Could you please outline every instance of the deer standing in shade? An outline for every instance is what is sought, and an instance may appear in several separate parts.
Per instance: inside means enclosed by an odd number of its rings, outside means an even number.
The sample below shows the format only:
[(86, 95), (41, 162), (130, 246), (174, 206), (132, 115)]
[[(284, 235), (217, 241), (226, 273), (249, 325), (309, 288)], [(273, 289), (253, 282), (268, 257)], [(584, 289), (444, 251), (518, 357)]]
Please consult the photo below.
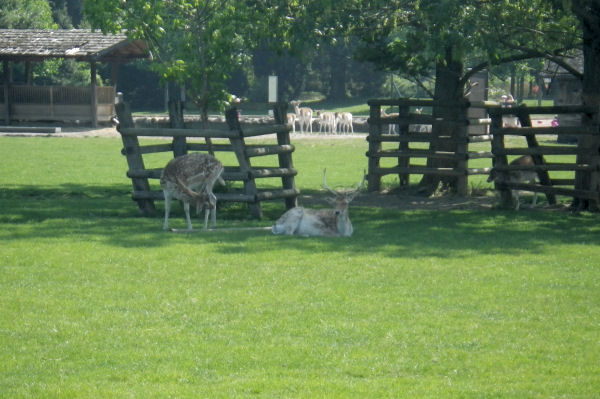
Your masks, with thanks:
[(334, 196), (328, 200), (333, 204), (333, 209), (312, 209), (300, 207), (293, 208), (284, 213), (276, 222), (272, 227), (272, 234), (298, 235), (306, 237), (311, 236), (319, 236), (348, 237), (353, 234), (353, 227), (350, 220), (348, 210), (349, 204), (359, 193), (364, 184), (366, 176), (363, 176), (363, 180), (356, 189), (345, 191), (338, 191), (330, 189), (327, 185), (326, 180), (326, 171), (324, 171), (323, 183), (323, 187)]
[[(535, 184), (535, 179), (537, 178), (537, 174), (535, 171), (515, 170), (504, 172), (497, 171), (492, 169), (487, 180), (488, 182), (492, 182), (492, 181), (500, 183), (505, 182), (509, 183), (510, 182), (519, 183), (528, 182), (531, 184)], [(534, 166), (535, 164), (532, 157), (529, 154), (512, 160), (509, 165), (516, 166)], [(519, 190), (511, 190), (516, 200), (516, 205), (515, 210), (519, 211), (520, 205)], [(536, 206), (538, 192), (534, 192), (534, 198), (532, 203), (532, 207)]]
[(216, 227), (216, 207), (217, 199), (212, 190), (215, 183), (220, 177), (224, 167), (219, 160), (208, 154), (192, 153), (175, 158), (168, 162), (162, 172), (160, 182), (165, 198), (165, 213), (163, 229), (167, 231), (172, 199), (177, 199), (183, 202), (188, 230), (193, 230), (189, 210), (191, 202), (196, 205), (198, 215), (201, 209), (205, 209), (205, 217), (204, 230), (208, 227), (209, 213), (211, 217), (211, 227)]

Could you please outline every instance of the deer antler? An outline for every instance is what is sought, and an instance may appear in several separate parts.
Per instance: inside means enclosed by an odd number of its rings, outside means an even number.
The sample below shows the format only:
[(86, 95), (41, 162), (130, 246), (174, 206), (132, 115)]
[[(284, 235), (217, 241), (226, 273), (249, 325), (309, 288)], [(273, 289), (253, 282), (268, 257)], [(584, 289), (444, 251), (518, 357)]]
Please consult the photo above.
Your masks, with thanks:
[(350, 193), (350, 200), (351, 200), (358, 195), (360, 191), (363, 187), (367, 176), (366, 171), (363, 171), (363, 177), (360, 184), (357, 187), (357, 188)]
[(323, 184), (323, 188), (330, 192), (331, 193), (337, 196), (338, 194), (336, 191), (328, 187), (327, 183), (326, 182), (326, 168), (324, 169)]

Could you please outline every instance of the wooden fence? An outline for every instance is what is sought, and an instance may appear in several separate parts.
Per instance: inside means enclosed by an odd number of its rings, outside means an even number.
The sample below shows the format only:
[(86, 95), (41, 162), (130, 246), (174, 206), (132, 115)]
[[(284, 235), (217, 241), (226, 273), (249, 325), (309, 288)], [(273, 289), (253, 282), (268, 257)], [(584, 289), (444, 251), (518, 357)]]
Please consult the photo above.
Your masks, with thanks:
[[(494, 107), (487, 108), (491, 119), (492, 151), (494, 155), (494, 168), (500, 172), (507, 172), (521, 170), (537, 172), (539, 184), (513, 183), (496, 183), (496, 189), (500, 191), (502, 204), (507, 207), (513, 202), (510, 190), (515, 189), (545, 193), (550, 204), (556, 203), (556, 195), (563, 195), (593, 201), (597, 204), (600, 197), (600, 130), (597, 120), (598, 110), (594, 108), (581, 106), (531, 107), (520, 106), (512, 108)], [(550, 115), (563, 114), (581, 117), (580, 126), (532, 127), (531, 114), (546, 114)], [(547, 145), (540, 145), (540, 141), (555, 141), (557, 135), (573, 135), (580, 139), (580, 145)], [(534, 166), (517, 166), (509, 164), (508, 156), (521, 156), (530, 154), (534, 161)], [(502, 118), (507, 115), (515, 115), (520, 121), (521, 127), (502, 127)], [(577, 184), (576, 174), (581, 173), (588, 174), (590, 178), (585, 180), (585, 184)], [(509, 137), (524, 137), (519, 147), (519, 140), (504, 140)]]
[[(369, 133), (367, 139), (369, 143), (368, 158), (368, 191), (379, 191), (381, 187), (381, 177), (391, 174), (398, 174), (400, 185), (408, 185), (411, 174), (449, 176), (457, 177), (457, 187), (459, 194), (467, 195), (468, 175), (489, 173), (489, 168), (468, 168), (468, 161), (472, 159), (491, 158), (492, 154), (488, 151), (484, 152), (469, 151), (469, 144), (492, 141), (490, 135), (478, 132), (470, 133), (466, 127), (470, 125), (490, 124), (488, 119), (467, 119), (467, 108), (476, 106), (483, 107), (484, 103), (474, 104), (467, 101), (460, 104), (443, 104), (432, 100), (388, 99), (370, 100)], [(412, 107), (450, 107), (456, 110), (454, 119), (448, 120), (421, 113), (410, 112)], [(429, 165), (431, 160), (446, 160), (455, 167), (445, 167), (423, 166), (410, 162), (417, 159), (426, 159)], [(430, 132), (437, 127), (447, 124), (455, 126), (453, 135), (440, 135), (436, 138)], [(391, 167), (381, 167), (381, 158), (397, 158), (398, 164)], [(393, 149), (384, 149), (383, 143), (398, 143), (398, 147)], [(393, 107), (394, 113), (382, 114), (382, 107)], [(387, 130), (390, 125), (399, 127), (399, 132), (391, 133)], [(433, 147), (434, 138), (438, 144), (444, 144), (444, 151)], [(415, 148), (414, 144), (421, 145), (427, 143), (429, 148)], [(422, 126), (428, 127), (423, 132)], [(414, 126), (421, 127), (415, 131)]]
[[(299, 193), (295, 186), (294, 178), (297, 173), (293, 166), (292, 155), (295, 149), (290, 142), (289, 127), (285, 124), (287, 104), (277, 104), (274, 108), (276, 124), (241, 127), (236, 109), (231, 109), (226, 112), (226, 119), (230, 130), (204, 129), (135, 127), (127, 104), (120, 102), (116, 106), (119, 124), (117, 129), (121, 135), (124, 147), (122, 153), (127, 157), (128, 169), (127, 176), (132, 179), (133, 191), (132, 199), (137, 202), (140, 210), (145, 214), (151, 214), (155, 212), (154, 200), (165, 200), (162, 190), (152, 190), (148, 179), (159, 179), (163, 168), (153, 169), (146, 169), (143, 155), (170, 151), (174, 156), (184, 155), (189, 151), (203, 151), (212, 153), (227, 152), (235, 154), (236, 165), (226, 165), (222, 177), (225, 181), (242, 182), (243, 188), (216, 193), (218, 201), (242, 202), (247, 204), (253, 217), (262, 218), (261, 201), (283, 199), (287, 208), (296, 206)], [(281, 178), (281, 189), (261, 188), (256, 181), (269, 178)], [(253, 161), (268, 156), (277, 156), (278, 167), (255, 166)], [(251, 137), (265, 137), (274, 134), (276, 142), (272, 144), (248, 144), (245, 139)], [(139, 137), (169, 138), (170, 142), (162, 144), (140, 145)], [(204, 138), (205, 142), (190, 142), (187, 138)], [(224, 143), (213, 143), (211, 139), (226, 139)]]
[(7, 87), (3, 86), (4, 95), (0, 95), (0, 120), (25, 121), (67, 121), (94, 122), (109, 122), (115, 113), (115, 89), (111, 86), (100, 86), (96, 87), (86, 86), (31, 86), (16, 85)]
[[(461, 104), (446, 105), (430, 100), (385, 99), (369, 101), (370, 109), (368, 142), (369, 148), (367, 155), (369, 163), (368, 191), (379, 191), (381, 184), (381, 176), (398, 173), (401, 185), (407, 185), (411, 174), (447, 176), (455, 176), (458, 180), (458, 192), (464, 196), (467, 192), (468, 177), (477, 174), (488, 174), (492, 168), (468, 168), (468, 161), (474, 159), (491, 158), (493, 167), (500, 172), (508, 172), (512, 170), (532, 170), (538, 173), (539, 184), (511, 183), (496, 183), (496, 188), (500, 191), (503, 204), (508, 206), (512, 201), (511, 188), (544, 193), (550, 204), (556, 203), (556, 195), (572, 196), (573, 198), (593, 201), (597, 204), (600, 198), (600, 140), (599, 113), (597, 109), (581, 106), (535, 107), (504, 107), (494, 102), (465, 102)], [(581, 119), (579, 126), (532, 127), (531, 114), (540, 115), (554, 115), (559, 114)], [(412, 112), (415, 107), (439, 107), (450, 106), (456, 109), (457, 118), (450, 121)], [(440, 135), (436, 138), (429, 132), (415, 131), (413, 127), (423, 124), (427, 126), (444, 125), (460, 125), (453, 136)], [(411, 160), (420, 158), (428, 160), (443, 159), (450, 160), (455, 167), (438, 168), (411, 164)], [(529, 167), (509, 165), (508, 156), (532, 155), (535, 165)], [(476, 107), (485, 109), (490, 118), (468, 119), (466, 111), (468, 107)], [(558, 135), (579, 137), (580, 145), (558, 145), (554, 143)], [(452, 151), (439, 151), (431, 146), (435, 139), (450, 142)], [(490, 151), (470, 151), (469, 143), (491, 142)], [(503, 122), (509, 116), (516, 117), (522, 127), (505, 127)], [(386, 157), (397, 158), (398, 164), (392, 167), (382, 167), (379, 162)], [(481, 125), (487, 126), (476, 133), (470, 133), (466, 126)], [(382, 115), (382, 107), (395, 107), (392, 115)], [(547, 137), (544, 141), (553, 140), (552, 145), (539, 145), (538, 136)], [(399, 133), (389, 133), (386, 128), (391, 124), (399, 126)], [(384, 149), (382, 143), (398, 143), (398, 149)], [(421, 148), (412, 148), (411, 144), (421, 144)], [(429, 144), (428, 148), (422, 148), (423, 143)], [(525, 140), (513, 140), (518, 136)], [(505, 141), (506, 136), (514, 139)], [(582, 174), (586, 178), (577, 178)]]

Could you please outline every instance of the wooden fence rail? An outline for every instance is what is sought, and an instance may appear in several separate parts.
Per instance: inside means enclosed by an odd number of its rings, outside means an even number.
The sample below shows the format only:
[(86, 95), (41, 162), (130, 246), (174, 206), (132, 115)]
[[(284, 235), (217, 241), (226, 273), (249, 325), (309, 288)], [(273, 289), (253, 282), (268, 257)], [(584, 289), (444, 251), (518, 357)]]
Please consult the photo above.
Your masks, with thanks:
[[(392, 99), (378, 99), (368, 101), (370, 107), (368, 143), (369, 149), (366, 154), (369, 160), (368, 191), (380, 191), (382, 177), (391, 174), (398, 174), (400, 185), (408, 185), (410, 174), (448, 176), (457, 178), (457, 187), (460, 194), (467, 195), (468, 175), (489, 173), (489, 168), (468, 168), (468, 161), (474, 159), (491, 158), (491, 152), (469, 151), (469, 143), (491, 142), (491, 136), (484, 134), (470, 134), (466, 126), (488, 124), (489, 120), (485, 118), (467, 118), (467, 107), (484, 107), (483, 103), (471, 103), (467, 101), (453, 104), (445, 104), (432, 100)], [(420, 107), (443, 107), (456, 109), (456, 118), (451, 120), (439, 118), (429, 115), (415, 113), (413, 109)], [(443, 167), (422, 166), (410, 162), (418, 158), (427, 160), (428, 165), (431, 160), (448, 160), (455, 166), (451, 168)], [(449, 126), (456, 125), (458, 133), (451, 136), (432, 135), (430, 131), (436, 131), (439, 126)], [(381, 158), (397, 158), (398, 164), (392, 167), (381, 167)], [(393, 149), (383, 149), (383, 143), (398, 143), (398, 147)], [(398, 127), (399, 133), (390, 133), (384, 129), (390, 125)], [(411, 143), (429, 144), (427, 149), (412, 148)], [(396, 112), (389, 114), (382, 112), (383, 107), (392, 107)], [(436, 145), (452, 149), (441, 151), (433, 147), (434, 141)], [(414, 131), (415, 125), (426, 132)]]
[[(520, 106), (511, 108), (489, 107), (488, 111), (492, 121), (491, 125), (493, 161), (494, 168), (502, 173), (520, 170), (535, 171), (538, 176), (539, 184), (530, 184), (514, 182), (506, 183), (495, 183), (496, 189), (500, 191), (502, 204), (507, 207), (512, 204), (511, 190), (524, 190), (544, 193), (550, 204), (556, 203), (556, 194), (593, 201), (597, 205), (600, 198), (600, 144), (598, 140), (593, 141), (594, 145), (587, 146), (581, 145), (539, 145), (538, 137), (566, 134), (581, 138), (587, 137), (600, 138), (600, 126), (596, 123), (598, 110), (594, 108), (581, 106), (531, 107)], [(545, 114), (549, 115), (562, 114), (581, 115), (582, 124), (578, 126), (558, 127), (532, 127), (531, 114)], [(535, 165), (529, 167), (510, 165), (507, 155), (531, 155)], [(502, 126), (502, 117), (508, 114), (516, 116), (522, 124), (520, 128)], [(577, 173), (585, 173), (591, 176), (586, 185), (577, 188)], [(505, 139), (511, 136), (525, 139), (526, 147), (508, 147), (515, 145), (513, 139), (507, 143)], [(550, 176), (550, 172), (570, 173), (570, 178)], [(582, 158), (588, 161), (583, 163)]]
[[(379, 191), (383, 175), (398, 174), (401, 185), (407, 185), (411, 174), (449, 176), (458, 178), (458, 194), (466, 194), (467, 180), (470, 175), (488, 174), (492, 168), (468, 168), (468, 160), (490, 158), (493, 166), (500, 172), (509, 172), (513, 170), (530, 170), (538, 173), (539, 184), (509, 183), (496, 183), (496, 188), (500, 191), (503, 204), (507, 205), (512, 201), (511, 188), (545, 193), (550, 204), (556, 203), (556, 195), (563, 195), (595, 201), (596, 205), (600, 198), (600, 139), (599, 112), (596, 108), (581, 106), (529, 107), (505, 107), (490, 101), (444, 104), (431, 100), (393, 99), (369, 100), (370, 109), (368, 142), (369, 148), (366, 154), (369, 162), (368, 191)], [(531, 114), (540, 115), (551, 115), (562, 114), (581, 115), (582, 123), (578, 126), (532, 127)], [(413, 111), (418, 107), (448, 107), (456, 109), (457, 118), (450, 120), (439, 119), (429, 115), (417, 114)], [(585, 145), (539, 145), (537, 136), (549, 136), (553, 139), (558, 135), (568, 135), (585, 139)], [(415, 132), (411, 127), (420, 124), (431, 125), (430, 131), (438, 126), (462, 126), (454, 136), (435, 136), (430, 133)], [(508, 156), (532, 155), (536, 165), (528, 168), (509, 165)], [(431, 167), (410, 163), (414, 159), (426, 159), (429, 166), (430, 160), (441, 159), (452, 162), (453, 167)], [(468, 107), (483, 108), (490, 118), (466, 118)], [(474, 151), (469, 148), (470, 143), (492, 142), (490, 151)], [(503, 118), (510, 115), (519, 119), (520, 127), (503, 127)], [(398, 164), (390, 167), (382, 167), (380, 161), (387, 158), (397, 158)], [(487, 126), (479, 133), (470, 133), (466, 127), (476, 125)], [(454, 149), (442, 151), (432, 147), (434, 141)], [(505, 137), (521, 138), (527, 147), (515, 145), (518, 140), (505, 141)], [(399, 133), (391, 133), (385, 130), (390, 124), (399, 126)], [(383, 143), (398, 143), (397, 148), (383, 148)], [(394, 113), (382, 113), (383, 107), (393, 107)], [(430, 145), (426, 149), (409, 147), (413, 144)], [(587, 178), (578, 178), (577, 174), (584, 174)], [(565, 173), (574, 175), (565, 178)]]
[[(154, 200), (164, 200), (163, 192), (151, 189), (149, 179), (159, 179), (163, 168), (146, 169), (143, 155), (150, 154), (172, 152), (174, 156), (181, 156), (190, 151), (203, 151), (212, 153), (229, 152), (235, 154), (237, 165), (226, 165), (222, 177), (226, 181), (241, 182), (243, 187), (227, 192), (216, 192), (218, 201), (242, 202), (247, 204), (253, 217), (262, 218), (261, 201), (284, 199), (287, 209), (296, 206), (299, 193), (295, 186), (294, 176), (298, 173), (293, 166), (292, 157), (295, 147), (291, 144), (289, 134), (290, 128), (285, 124), (287, 104), (275, 104), (274, 111), (276, 124), (248, 127), (242, 128), (239, 122), (237, 109), (231, 109), (226, 112), (226, 119), (230, 130), (173, 128), (145, 128), (135, 127), (127, 103), (119, 102), (116, 107), (119, 124), (117, 128), (122, 137), (123, 145), (122, 153), (126, 156), (128, 165), (127, 176), (132, 180), (133, 190), (132, 198), (137, 202), (140, 210), (147, 215), (155, 212)], [(244, 138), (266, 136), (275, 134), (276, 144), (248, 144)], [(253, 165), (253, 159), (277, 155), (277, 167), (266, 167)], [(263, 188), (256, 184), (258, 179), (277, 178), (281, 180), (281, 189)], [(161, 144), (140, 145), (139, 137), (167, 138), (172, 142)], [(229, 139), (229, 144), (212, 143), (211, 139)], [(188, 142), (187, 138), (204, 138), (206, 143)]]

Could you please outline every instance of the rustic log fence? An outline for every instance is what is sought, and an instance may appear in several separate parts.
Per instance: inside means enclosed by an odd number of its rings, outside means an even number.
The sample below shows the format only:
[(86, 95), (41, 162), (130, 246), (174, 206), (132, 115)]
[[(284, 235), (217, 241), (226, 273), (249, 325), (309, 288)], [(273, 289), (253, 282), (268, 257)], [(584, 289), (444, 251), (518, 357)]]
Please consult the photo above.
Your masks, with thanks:
[[(497, 171), (505, 173), (516, 170), (537, 172), (539, 184), (496, 182), (495, 186), (501, 195), (501, 202), (505, 206), (512, 204), (511, 190), (521, 190), (545, 193), (549, 204), (556, 204), (556, 195), (570, 196), (574, 198), (593, 201), (597, 205), (600, 198), (600, 142), (596, 139), (600, 138), (600, 127), (598, 123), (598, 110), (592, 107), (576, 106), (531, 107), (520, 106), (512, 108), (494, 107), (487, 108), (491, 119), (492, 151), (494, 155), (493, 164)], [(582, 117), (580, 126), (532, 127), (531, 114), (541, 115), (545, 114), (549, 115), (564, 114)], [(540, 145), (538, 137), (551, 137), (553, 141), (557, 135), (572, 135), (581, 139), (597, 138), (591, 141), (591, 145)], [(521, 156), (530, 155), (534, 162), (534, 166), (517, 166), (509, 164), (508, 156)], [(502, 117), (506, 115), (515, 115), (519, 120), (522, 127), (502, 127)], [(577, 184), (576, 175), (580, 173), (589, 174), (590, 178), (583, 185)], [(517, 140), (504, 141), (508, 137), (522, 137), (527, 147), (513, 145)], [(563, 175), (568, 171), (571, 176), (567, 178), (554, 175), (559, 174)], [(587, 143), (591, 140), (580, 140)]]
[[(411, 174), (425, 175), (452, 176), (457, 178), (457, 189), (460, 195), (467, 195), (468, 176), (489, 173), (489, 168), (468, 168), (468, 161), (473, 159), (492, 158), (491, 152), (469, 151), (469, 143), (491, 142), (491, 135), (469, 132), (466, 126), (473, 125), (490, 124), (487, 118), (467, 119), (467, 107), (483, 107), (485, 103), (471, 103), (467, 101), (459, 104), (445, 104), (432, 100), (390, 99), (370, 100), (369, 133), (367, 139), (369, 143), (368, 158), (368, 191), (379, 191), (381, 187), (381, 178), (386, 175), (398, 174), (400, 186), (408, 185)], [(456, 110), (456, 119), (448, 120), (421, 113), (409, 112), (416, 107), (450, 107)], [(429, 166), (431, 160), (447, 160), (455, 167), (424, 166), (410, 162), (416, 159), (426, 159)], [(454, 134), (433, 136), (430, 132), (438, 126), (449, 125), (455, 125)], [(398, 162), (396, 166), (388, 167), (381, 167), (381, 158), (396, 158)], [(410, 126), (431, 126), (427, 132), (415, 131)], [(384, 149), (383, 143), (399, 143), (396, 149)], [(392, 134), (386, 129), (390, 125), (397, 126), (400, 131)], [(393, 107), (394, 111), (386, 115), (382, 114), (382, 107)], [(427, 143), (429, 148), (414, 148), (413, 144), (421, 144)], [(443, 145), (443, 150), (435, 148), (434, 143)]]
[[(149, 179), (159, 179), (163, 168), (147, 169), (144, 162), (144, 154), (172, 152), (175, 157), (183, 155), (190, 151), (203, 151), (211, 153), (228, 152), (235, 154), (237, 165), (226, 165), (222, 177), (226, 181), (241, 182), (244, 188), (215, 193), (219, 201), (246, 203), (253, 217), (262, 218), (261, 201), (283, 199), (287, 208), (295, 207), (299, 193), (296, 188), (294, 178), (297, 173), (293, 166), (292, 155), (295, 149), (290, 141), (289, 128), (285, 123), (287, 104), (278, 104), (274, 105), (275, 124), (262, 125), (242, 128), (239, 122), (237, 109), (231, 109), (226, 112), (226, 119), (229, 129), (204, 129), (135, 127), (128, 105), (124, 101), (115, 105), (119, 122), (117, 129), (122, 136), (123, 148), (122, 153), (127, 157), (128, 169), (127, 176), (132, 179), (133, 190), (132, 199), (137, 202), (141, 213), (150, 214), (155, 212), (154, 200), (164, 200), (163, 192), (151, 189)], [(277, 156), (278, 167), (257, 166), (252, 163), (254, 159), (270, 155)], [(257, 179), (280, 178), (282, 189), (261, 188), (257, 183)], [(275, 134), (276, 144), (248, 144), (245, 139), (251, 137), (265, 137)], [(169, 138), (171, 142), (162, 144), (140, 145), (139, 137)], [(213, 143), (210, 139), (226, 139), (225, 143)], [(205, 143), (188, 141), (188, 139), (204, 139)]]
[[(518, 170), (537, 171), (539, 184), (515, 183), (496, 183), (495, 188), (500, 191), (502, 204), (506, 206), (512, 203), (511, 190), (516, 189), (544, 193), (550, 204), (556, 203), (556, 195), (570, 196), (576, 199), (593, 201), (597, 210), (600, 197), (600, 114), (596, 108), (581, 106), (530, 107), (523, 106), (507, 107), (491, 101), (477, 102), (464, 101), (460, 104), (442, 104), (433, 100), (385, 99), (369, 101), (370, 110), (368, 143), (368, 191), (380, 191), (382, 177), (391, 174), (398, 174), (400, 185), (408, 185), (411, 174), (425, 175), (452, 176), (457, 177), (457, 190), (460, 195), (467, 195), (468, 176), (490, 173), (491, 167), (468, 168), (468, 160), (489, 158), (494, 168), (502, 173)], [(579, 126), (532, 127), (531, 115), (553, 115), (557, 114), (568, 115), (582, 118)], [(451, 121), (410, 111), (417, 107), (455, 107), (457, 117)], [(460, 125), (459, 129), (445, 128), (456, 133), (451, 136), (443, 134), (435, 136), (428, 132), (415, 131), (411, 126), (424, 125), (432, 126), (439, 125), (445, 126)], [(580, 145), (540, 145), (537, 136), (547, 136), (544, 141), (555, 140), (558, 135), (578, 136)], [(532, 155), (534, 166), (517, 166), (509, 164), (508, 156)], [(453, 167), (432, 167), (411, 163), (415, 159), (426, 159), (429, 166), (431, 160), (442, 159), (450, 160)], [(466, 117), (468, 107), (484, 108), (490, 117), (475, 119)], [(490, 151), (470, 151), (469, 144), (491, 142)], [(512, 116), (519, 120), (521, 127), (503, 127), (503, 117)], [(446, 141), (452, 150), (438, 151), (433, 144), (437, 141)], [(397, 166), (381, 167), (382, 158), (397, 158)], [(389, 133), (386, 128), (391, 124), (399, 127), (399, 133)], [(385, 149), (383, 143), (398, 143), (397, 149)], [(474, 133), (468, 131), (467, 126), (484, 125), (485, 129), (473, 129)], [(382, 107), (393, 107), (395, 112), (382, 114)], [(504, 141), (508, 137), (520, 137), (525, 140), (512, 140)], [(572, 176), (565, 178), (565, 172), (571, 172)], [(420, 144), (421, 148), (413, 148), (412, 144)], [(428, 144), (428, 148), (423, 148), (423, 143)]]

